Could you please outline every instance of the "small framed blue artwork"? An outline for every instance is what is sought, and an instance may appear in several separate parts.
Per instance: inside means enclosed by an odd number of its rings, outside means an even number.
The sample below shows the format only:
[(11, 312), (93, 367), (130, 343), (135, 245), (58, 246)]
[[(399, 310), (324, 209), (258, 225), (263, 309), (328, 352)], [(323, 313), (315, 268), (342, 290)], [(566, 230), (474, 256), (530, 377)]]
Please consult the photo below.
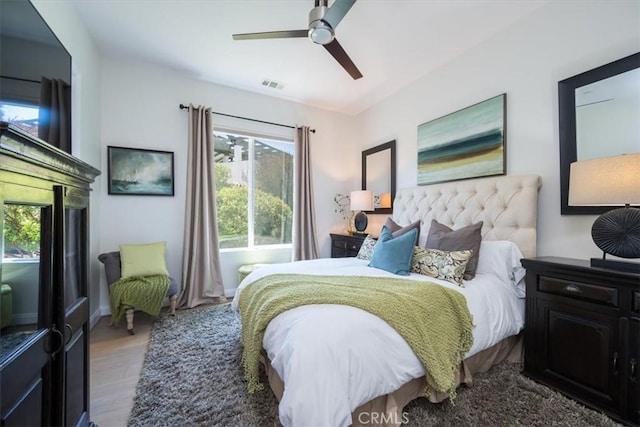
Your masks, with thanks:
[(108, 195), (141, 195), (174, 196), (174, 152), (108, 146)]
[(418, 185), (506, 174), (506, 94), (502, 94), (436, 119), (418, 126), (417, 156), (418, 178)]

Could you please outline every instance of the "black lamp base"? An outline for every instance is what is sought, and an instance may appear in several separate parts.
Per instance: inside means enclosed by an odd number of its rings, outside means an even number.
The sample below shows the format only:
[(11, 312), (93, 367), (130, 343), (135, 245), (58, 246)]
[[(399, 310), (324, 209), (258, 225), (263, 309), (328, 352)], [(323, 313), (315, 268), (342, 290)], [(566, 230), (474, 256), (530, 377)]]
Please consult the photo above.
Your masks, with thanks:
[(640, 209), (628, 206), (625, 207), (609, 210), (597, 218), (593, 224), (591, 232), (594, 242), (605, 254), (609, 254), (623, 258), (640, 258)]
[(628, 206), (611, 210), (606, 212), (597, 218), (593, 225), (591, 234), (595, 244), (603, 251), (603, 256), (601, 259), (595, 258), (591, 258), (591, 266), (601, 268), (634, 273), (640, 273), (640, 263), (615, 260), (605, 259), (606, 254), (629, 259), (640, 259), (640, 209), (635, 208)]
[(367, 216), (364, 212), (360, 211), (356, 215), (354, 219), (354, 224), (356, 231), (356, 233), (361, 234), (365, 234), (365, 228), (366, 230), (368, 224), (368, 220)]
[(616, 260), (612, 260), (599, 258), (591, 258), (591, 266), (594, 267), (613, 270), (633, 273), (640, 274), (640, 263), (620, 261)]

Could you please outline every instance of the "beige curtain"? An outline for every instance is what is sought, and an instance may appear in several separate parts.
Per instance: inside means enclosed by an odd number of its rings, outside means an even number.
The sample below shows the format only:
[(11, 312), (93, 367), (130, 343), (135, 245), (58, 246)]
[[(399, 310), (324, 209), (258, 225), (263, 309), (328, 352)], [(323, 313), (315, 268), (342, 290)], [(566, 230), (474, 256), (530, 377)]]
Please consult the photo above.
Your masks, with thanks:
[(221, 302), (225, 301), (220, 262), (216, 213), (215, 170), (211, 108), (195, 107), (191, 104), (189, 108), (187, 182), (186, 213), (185, 220), (183, 254), (182, 292), (177, 305), (182, 308), (190, 308), (201, 304)]
[(314, 259), (318, 258), (318, 249), (316, 237), (316, 232), (313, 196), (312, 174), (310, 152), (310, 130), (308, 126), (303, 126), (296, 129), (295, 146), (295, 172), (296, 182), (294, 233), (293, 257), (294, 261), (301, 260)]

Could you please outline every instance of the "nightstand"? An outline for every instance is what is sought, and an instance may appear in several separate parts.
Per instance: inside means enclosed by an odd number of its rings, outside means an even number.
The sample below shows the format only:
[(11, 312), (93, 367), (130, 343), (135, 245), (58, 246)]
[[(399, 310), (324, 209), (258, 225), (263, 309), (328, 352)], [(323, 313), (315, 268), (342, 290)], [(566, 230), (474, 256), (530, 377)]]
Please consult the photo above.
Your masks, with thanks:
[(365, 234), (355, 234), (351, 235), (335, 234), (331, 233), (331, 258), (354, 257), (357, 255), (360, 248), (367, 235)]
[(591, 267), (589, 261), (554, 257), (542, 257), (521, 260), (526, 270), (526, 293), (525, 356), (524, 375), (551, 387), (588, 406), (606, 413), (617, 420), (633, 424), (640, 422), (640, 275), (631, 273)]

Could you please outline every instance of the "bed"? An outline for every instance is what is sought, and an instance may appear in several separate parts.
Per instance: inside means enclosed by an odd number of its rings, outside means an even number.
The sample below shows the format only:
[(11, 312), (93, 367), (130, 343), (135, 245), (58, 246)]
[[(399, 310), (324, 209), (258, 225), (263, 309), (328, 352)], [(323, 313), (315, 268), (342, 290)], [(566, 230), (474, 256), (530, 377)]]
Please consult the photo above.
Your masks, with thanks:
[[(435, 392), (426, 388), (428, 373), (405, 340), (386, 322), (371, 313), (347, 305), (329, 304), (312, 304), (293, 308), (278, 315), (268, 323), (262, 341), (264, 363), (270, 387), (280, 402), (279, 411), (280, 422), (285, 426), (401, 425), (404, 420), (402, 410), (407, 403), (421, 395), (436, 403), (452, 397), (452, 393)], [(455, 370), (455, 385), (472, 385), (474, 375), (504, 360), (522, 361), (522, 332), (524, 324), (524, 272), (519, 262), (521, 257), (535, 256), (538, 189), (541, 185), (540, 177), (533, 175), (511, 175), (431, 185), (399, 190), (394, 201), (392, 220), (401, 225), (409, 225), (417, 221), (421, 224), (417, 245), (423, 247), (427, 240), (432, 219), (455, 230), (482, 222), (482, 238), (476, 276), (461, 287), (448, 281), (413, 273), (403, 279), (434, 283), (463, 295), (473, 320), (473, 343)], [(370, 281), (397, 276), (385, 270), (369, 267), (369, 259), (337, 258), (269, 265), (253, 271), (240, 283), (232, 306), (238, 310), (240, 297), (244, 289), (261, 280), (281, 274), (346, 276), (365, 277)]]

